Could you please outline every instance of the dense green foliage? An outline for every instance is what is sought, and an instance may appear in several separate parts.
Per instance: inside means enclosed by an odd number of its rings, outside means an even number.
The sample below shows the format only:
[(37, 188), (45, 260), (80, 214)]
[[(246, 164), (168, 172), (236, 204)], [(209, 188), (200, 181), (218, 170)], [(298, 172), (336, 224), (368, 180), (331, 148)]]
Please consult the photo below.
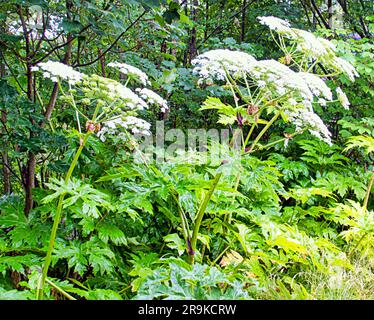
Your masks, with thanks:
[[(374, 177), (373, 40), (373, 14), (370, 1), (286, 1), (264, 0), (197, 1), (91, 0), (84, 1), (0, 0), (0, 56), (1, 166), (0, 231), (0, 299), (374, 299)], [(223, 81), (202, 83), (194, 70), (193, 58), (217, 48), (247, 53), (258, 60), (273, 59), (296, 72), (306, 71), (323, 79), (333, 93), (340, 87), (349, 99), (349, 110), (340, 97), (328, 103), (313, 103), (313, 107), (331, 133), (331, 143), (307, 130), (299, 130), (288, 116), (296, 107), (283, 99), (285, 95), (301, 100), (296, 91), (278, 94), (275, 87), (265, 94), (259, 86), (252, 90), (227, 70)], [(172, 128), (186, 134), (193, 129), (226, 129), (232, 139), (228, 144), (211, 141), (204, 150), (181, 150), (164, 161), (153, 161), (164, 152), (154, 145), (143, 155), (140, 141), (134, 138), (131, 130), (103, 137), (98, 133), (113, 116), (145, 118), (151, 125), (151, 137), (157, 138), (160, 120), (165, 133)], [(353, 82), (347, 74), (334, 69), (329, 58), (309, 62), (295, 44), (260, 23), (257, 16), (275, 16), (289, 21), (292, 26), (330, 40), (336, 47), (336, 55), (351, 63), (360, 75)], [(109, 65), (114, 62), (127, 63), (148, 74), (147, 85), (168, 102), (168, 111), (155, 106), (138, 110), (131, 108), (114, 88), (121, 83), (134, 92), (145, 84), (130, 73), (126, 76)], [(83, 74), (83, 80), (53, 82), (40, 63), (59, 60)], [(241, 148), (233, 148), (236, 133), (242, 141)], [(164, 147), (172, 147), (176, 136), (170, 135)], [(327, 7), (331, 2), (334, 8), (331, 15)]]

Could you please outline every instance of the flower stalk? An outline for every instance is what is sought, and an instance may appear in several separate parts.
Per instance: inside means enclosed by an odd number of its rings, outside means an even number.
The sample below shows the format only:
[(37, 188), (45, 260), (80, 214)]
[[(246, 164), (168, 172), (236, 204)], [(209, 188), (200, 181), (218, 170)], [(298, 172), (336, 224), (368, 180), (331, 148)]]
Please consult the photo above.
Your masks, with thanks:
[(188, 253), (189, 254), (188, 258), (189, 264), (193, 264), (196, 251), (196, 247), (197, 239), (202, 221), (204, 215), (208, 204), (217, 186), (222, 175), (222, 173), (218, 172), (215, 176), (210, 187), (208, 191), (205, 195), (202, 201), (198, 210), (191, 239), (190, 246)]
[[(43, 267), (41, 277), (40, 277), (37, 289), (37, 300), (43, 300), (44, 289), (48, 271), (51, 261), (58, 228), (59, 224), (61, 220), (62, 216), (63, 201), (66, 193), (62, 193), (59, 198), (56, 213), (55, 215), (51, 233), (47, 253)], [(64, 181), (66, 185), (68, 183), (75, 168), (82, 151), (92, 132), (89, 131), (85, 134), (75, 155), (71, 163), (67, 173)]]

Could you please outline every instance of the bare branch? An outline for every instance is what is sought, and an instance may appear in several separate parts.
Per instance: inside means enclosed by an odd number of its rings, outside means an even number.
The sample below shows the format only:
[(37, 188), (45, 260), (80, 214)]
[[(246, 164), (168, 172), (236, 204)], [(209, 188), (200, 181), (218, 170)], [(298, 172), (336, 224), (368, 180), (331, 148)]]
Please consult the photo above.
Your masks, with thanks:
[(96, 58), (92, 60), (89, 62), (81, 64), (76, 64), (72, 66), (74, 67), (78, 67), (87, 66), (92, 64), (98, 61), (107, 53), (112, 49), (125, 33), (135, 25), (147, 12), (147, 10), (143, 10), (145, 11), (125, 29), (115, 40), (111, 45)]

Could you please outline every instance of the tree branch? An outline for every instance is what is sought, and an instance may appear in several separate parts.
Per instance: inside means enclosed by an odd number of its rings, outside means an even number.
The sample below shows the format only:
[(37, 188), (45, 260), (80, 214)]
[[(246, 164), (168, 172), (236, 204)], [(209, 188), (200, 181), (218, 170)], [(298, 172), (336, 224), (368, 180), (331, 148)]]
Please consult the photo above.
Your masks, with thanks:
[[(69, 38), (65, 43), (64, 43), (55, 47), (41, 58), (36, 61), (34, 61), (34, 64), (36, 64), (42, 61), (50, 55), (57, 50), (62, 48), (64, 47), (73, 41), (76, 37), (77, 36)], [(77, 35), (79, 35), (85, 31), (93, 25), (91, 24), (89, 24), (79, 31)]]
[(231, 16), (229, 18), (226, 26), (220, 25), (218, 26), (208, 35), (206, 37), (197, 48), (198, 49), (212, 36), (218, 31), (223, 31), (229, 24), (230, 26), (231, 20), (232, 20), (245, 10), (252, 4), (256, 1), (254, 0), (252, 1), (247, 3), (244, 7), (240, 8), (240, 10), (236, 12)]
[(314, 0), (310, 0), (315, 12), (316, 12), (321, 21), (325, 27), (326, 29), (330, 29), (330, 26), (329, 25), (324, 18), (321, 13), (316, 4)]
[(139, 16), (138, 16), (136, 20), (135, 20), (121, 33), (110, 46), (97, 57), (89, 62), (80, 64), (76, 64), (72, 66), (74, 67), (79, 67), (88, 66), (98, 61), (107, 53), (112, 49), (125, 33), (135, 25), (147, 12), (147, 10), (143, 10), (145, 11)]

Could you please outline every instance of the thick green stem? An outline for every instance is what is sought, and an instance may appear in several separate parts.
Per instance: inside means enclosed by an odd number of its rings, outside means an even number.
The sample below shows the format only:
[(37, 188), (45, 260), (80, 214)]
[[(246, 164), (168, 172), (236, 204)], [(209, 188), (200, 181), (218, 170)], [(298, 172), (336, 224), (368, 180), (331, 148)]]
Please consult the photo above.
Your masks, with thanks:
[[(44, 288), (47, 276), (48, 271), (51, 261), (53, 251), (57, 232), (58, 226), (61, 220), (62, 213), (63, 201), (66, 193), (60, 195), (53, 224), (47, 253), (43, 267), (42, 274), (39, 280), (37, 291), (37, 299), (40, 300), (43, 298)], [(65, 184), (67, 184), (70, 179), (81, 153), (88, 139), (92, 132), (87, 132), (84, 137), (76, 153), (67, 173), (65, 179)]]
[(196, 250), (196, 244), (199, 231), (205, 211), (209, 202), (218, 183), (221, 177), (222, 173), (220, 172), (215, 175), (215, 176), (211, 186), (209, 189), (202, 202), (197, 213), (197, 214), (192, 235), (191, 240), (189, 254), (189, 262), (192, 264), (194, 261), (194, 257)]
[(190, 231), (187, 218), (182, 207), (181, 206), (179, 200), (175, 194), (176, 191), (172, 189), (170, 191), (178, 207), (178, 211), (181, 221), (182, 228), (183, 232), (184, 240), (185, 238), (187, 252), (189, 252), (190, 235)]
[(257, 124), (255, 123), (253, 123), (250, 129), (249, 133), (248, 133), (243, 145), (243, 152), (245, 151), (246, 145), (247, 145), (250, 138)]
[(269, 128), (277, 119), (279, 116), (281, 112), (279, 110), (273, 117), (266, 125), (258, 135), (253, 142), (248, 152), (252, 152), (255, 146), (261, 138)]

